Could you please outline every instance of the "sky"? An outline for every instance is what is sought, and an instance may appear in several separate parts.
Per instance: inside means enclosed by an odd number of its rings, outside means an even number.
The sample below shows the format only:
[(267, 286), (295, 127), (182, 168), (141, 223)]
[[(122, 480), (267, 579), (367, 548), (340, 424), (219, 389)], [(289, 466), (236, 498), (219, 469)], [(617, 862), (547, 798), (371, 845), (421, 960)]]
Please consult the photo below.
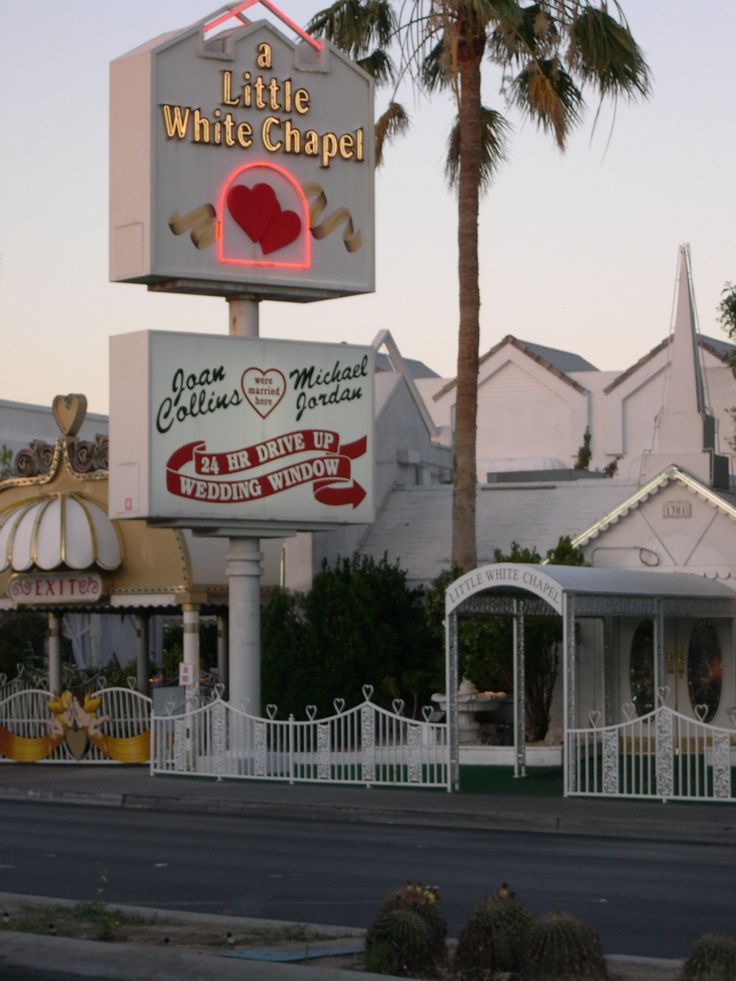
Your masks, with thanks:
[[(595, 125), (595, 103), (563, 155), (534, 125), (509, 112), (514, 128), (509, 159), (480, 205), (481, 353), (509, 334), (526, 341), (577, 352), (602, 370), (623, 370), (661, 341), (669, 331), (679, 245), (690, 244), (695, 294), (702, 333), (723, 338), (717, 308), (725, 283), (736, 282), (736, 125), (734, 121), (736, 4), (729, 0), (623, 0), (628, 20), (652, 70), (654, 92), (648, 101), (602, 108)], [(225, 299), (149, 293), (144, 285), (108, 283), (108, 77), (110, 61), (163, 32), (189, 25), (219, 8), (201, 0), (0, 0), (0, 337), (0, 398), (49, 406), (56, 394), (85, 393), (91, 412), (108, 411), (108, 345), (110, 336), (144, 329), (228, 333), (227, 305)], [(264, 337), (365, 344), (387, 328), (405, 357), (420, 359), (445, 378), (455, 375), (457, 346), (456, 201), (444, 182), (443, 160), (454, 109), (448, 95), (420, 100), (409, 87), (399, 95), (413, 117), (410, 132), (391, 146), (376, 177), (376, 292), (307, 304), (262, 302), (259, 333)], [(319, 0), (282, 0), (281, 9), (302, 26), (323, 5)], [(484, 103), (502, 110), (499, 80), (488, 67), (484, 82)], [(376, 112), (384, 108), (387, 92), (377, 91)]]

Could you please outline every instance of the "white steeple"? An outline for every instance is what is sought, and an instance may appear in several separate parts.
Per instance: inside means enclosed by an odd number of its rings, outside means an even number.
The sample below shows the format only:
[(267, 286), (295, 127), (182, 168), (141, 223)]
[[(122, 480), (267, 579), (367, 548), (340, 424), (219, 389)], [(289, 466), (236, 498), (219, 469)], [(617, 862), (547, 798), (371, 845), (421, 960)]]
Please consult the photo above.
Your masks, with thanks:
[(689, 246), (681, 245), (679, 251), (673, 322), (669, 339), (667, 368), (662, 406), (656, 417), (652, 450), (643, 460), (642, 477), (645, 482), (672, 464), (680, 466), (710, 486), (728, 486), (728, 459), (715, 454), (715, 422), (707, 407), (693, 292)]

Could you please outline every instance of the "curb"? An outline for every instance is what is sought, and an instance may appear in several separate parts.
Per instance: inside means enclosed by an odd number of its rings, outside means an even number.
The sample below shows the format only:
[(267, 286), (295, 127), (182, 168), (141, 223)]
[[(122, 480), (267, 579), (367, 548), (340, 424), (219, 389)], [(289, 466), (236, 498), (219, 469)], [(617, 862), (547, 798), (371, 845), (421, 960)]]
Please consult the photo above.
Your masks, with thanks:
[(12, 787), (3, 787), (0, 791), (0, 800), (37, 801), (61, 804), (186, 813), (285, 817), (303, 820), (396, 825), (411, 825), (569, 835), (712, 844), (715, 833), (736, 835), (736, 822), (710, 823), (694, 822), (688, 823), (659, 818), (650, 820), (640, 818), (601, 816), (595, 821), (577, 815), (535, 814), (528, 811), (437, 811), (402, 808), (342, 806), (334, 800), (329, 803), (296, 803), (290, 800), (286, 814), (283, 803), (272, 801), (249, 801), (153, 794), (101, 792)]

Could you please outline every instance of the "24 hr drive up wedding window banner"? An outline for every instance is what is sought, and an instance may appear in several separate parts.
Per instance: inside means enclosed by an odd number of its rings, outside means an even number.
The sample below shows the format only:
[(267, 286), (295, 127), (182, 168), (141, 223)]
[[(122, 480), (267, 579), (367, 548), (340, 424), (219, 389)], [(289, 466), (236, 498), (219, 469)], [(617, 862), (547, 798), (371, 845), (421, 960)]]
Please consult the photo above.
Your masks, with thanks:
[(371, 347), (148, 331), (112, 337), (110, 356), (110, 517), (170, 520), (186, 525), (231, 525), (267, 522), (306, 529), (321, 523), (370, 523), (374, 518), (374, 429), (373, 395), (374, 351)]

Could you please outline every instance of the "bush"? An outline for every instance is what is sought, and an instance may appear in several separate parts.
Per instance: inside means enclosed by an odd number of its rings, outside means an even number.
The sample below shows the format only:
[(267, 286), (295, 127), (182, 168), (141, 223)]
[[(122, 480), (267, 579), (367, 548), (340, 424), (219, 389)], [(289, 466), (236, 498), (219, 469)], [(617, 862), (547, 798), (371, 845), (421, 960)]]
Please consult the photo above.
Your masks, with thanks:
[(35, 667), (43, 668), (45, 656), (45, 643), (48, 630), (48, 620), (45, 615), (33, 610), (19, 610), (0, 613), (0, 673), (6, 674), (8, 678), (16, 677), (18, 665), (23, 665), (28, 669)]
[(682, 981), (732, 981), (736, 976), (736, 939), (729, 934), (712, 932), (704, 935), (697, 939), (693, 945), (681, 975)]
[(535, 922), (529, 932), (529, 947), (525, 975), (528, 981), (577, 981), (607, 981), (609, 975), (599, 939), (595, 931), (579, 920), (563, 912), (546, 914)]
[(383, 904), (366, 936), (366, 969), (374, 973), (389, 974), (401, 977), (424, 978), (436, 977), (446, 963), (447, 957), (446, 941), (447, 931), (446, 921), (438, 905), (438, 893), (436, 889), (409, 882), (406, 887), (392, 896)]
[(434, 646), (425, 615), (421, 591), (408, 587), (405, 571), (397, 565), (357, 555), (350, 559), (338, 559), (333, 568), (324, 563), (306, 597), (274, 589), (262, 611), (263, 701), (278, 704), (280, 716), (292, 713), (301, 719), (306, 704), (315, 704), (320, 715), (333, 714), (333, 699), (341, 697), (349, 707), (363, 701), (362, 685), (373, 684), (377, 701), (389, 702), (394, 698), (402, 698), (408, 707), (407, 714), (414, 714), (439, 686), (444, 675), (443, 648)]
[(504, 972), (520, 972), (523, 968), (527, 949), (529, 932), (534, 921), (527, 909), (512, 896), (505, 895), (506, 889), (502, 886), (503, 895), (487, 897), (476, 906), (459, 938), (454, 960), (455, 971), (461, 981), (472, 981)]

